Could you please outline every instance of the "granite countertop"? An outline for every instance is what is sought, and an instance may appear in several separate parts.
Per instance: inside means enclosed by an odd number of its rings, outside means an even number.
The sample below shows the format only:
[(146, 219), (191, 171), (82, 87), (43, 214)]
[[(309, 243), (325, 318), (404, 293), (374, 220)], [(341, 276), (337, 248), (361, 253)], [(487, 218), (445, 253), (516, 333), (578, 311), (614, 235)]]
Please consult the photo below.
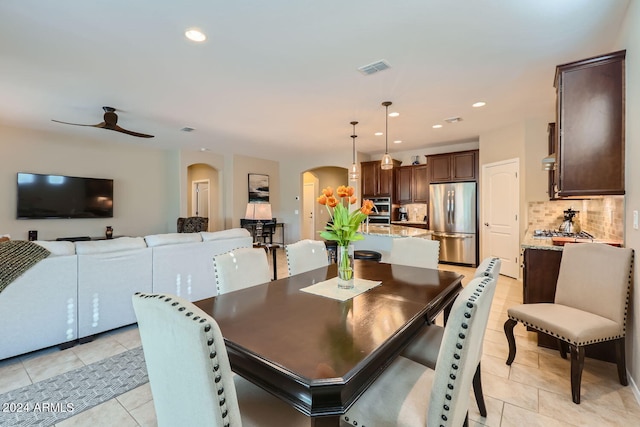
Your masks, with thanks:
[(424, 221), (412, 221), (406, 220), (408, 221), (391, 221), (392, 224), (397, 225), (409, 225), (407, 226), (413, 225), (417, 225), (426, 226), (426, 222)]
[[(565, 241), (560, 244), (554, 244), (552, 237), (534, 237), (533, 233), (527, 230), (524, 238), (520, 245), (522, 249), (532, 249), (555, 250), (563, 250), (563, 244), (572, 242), (571, 238), (559, 239)], [(623, 242), (615, 240), (610, 240), (594, 238), (595, 239), (574, 239), (574, 241), (578, 243), (583, 242), (591, 242), (608, 244), (616, 246), (621, 246)]]
[(425, 237), (429, 236), (433, 233), (429, 230), (412, 227), (407, 227), (393, 224), (389, 226), (379, 225), (369, 225), (367, 229), (366, 224), (363, 224), (360, 229), (361, 232), (366, 235), (375, 235), (395, 237)]

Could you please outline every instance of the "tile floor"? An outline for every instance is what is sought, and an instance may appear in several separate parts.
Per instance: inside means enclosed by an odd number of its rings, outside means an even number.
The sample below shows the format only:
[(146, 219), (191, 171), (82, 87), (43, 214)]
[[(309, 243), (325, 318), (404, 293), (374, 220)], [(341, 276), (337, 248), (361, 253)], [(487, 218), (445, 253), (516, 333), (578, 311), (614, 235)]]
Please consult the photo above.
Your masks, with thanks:
[[(515, 329), (518, 349), (515, 361), (511, 367), (505, 364), (508, 346), (502, 329), (508, 307), (522, 301), (522, 282), (501, 276), (494, 299), (485, 338), (482, 366), (483, 387), (489, 415), (485, 419), (478, 414), (473, 398), (470, 410), (470, 425), (503, 427), (516, 426), (640, 426), (640, 407), (630, 387), (623, 387), (618, 383), (615, 365), (608, 363), (587, 359), (582, 382), (582, 402), (579, 406), (572, 403), (570, 394), (569, 361), (561, 359), (558, 352), (537, 347), (535, 336), (519, 325)], [(139, 346), (139, 335), (135, 325), (100, 335), (92, 342), (61, 351), (56, 348), (47, 349), (0, 362), (0, 393), (33, 383)], [(149, 385), (147, 384), (56, 424), (57, 427), (85, 426), (156, 426), (155, 414)], [(287, 275), (285, 255), (280, 248), (277, 258), (278, 278)], [(473, 268), (441, 265), (442, 269), (454, 270), (466, 275), (465, 284), (473, 274)]]

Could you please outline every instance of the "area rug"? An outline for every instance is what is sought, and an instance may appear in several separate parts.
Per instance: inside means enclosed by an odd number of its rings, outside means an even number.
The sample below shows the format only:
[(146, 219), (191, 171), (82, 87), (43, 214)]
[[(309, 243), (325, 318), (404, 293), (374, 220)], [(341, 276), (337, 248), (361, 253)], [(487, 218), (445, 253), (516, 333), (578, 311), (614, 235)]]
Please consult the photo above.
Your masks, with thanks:
[(24, 426), (50, 426), (147, 383), (148, 381), (142, 346), (94, 363), (68, 372), (0, 395), (0, 427)]

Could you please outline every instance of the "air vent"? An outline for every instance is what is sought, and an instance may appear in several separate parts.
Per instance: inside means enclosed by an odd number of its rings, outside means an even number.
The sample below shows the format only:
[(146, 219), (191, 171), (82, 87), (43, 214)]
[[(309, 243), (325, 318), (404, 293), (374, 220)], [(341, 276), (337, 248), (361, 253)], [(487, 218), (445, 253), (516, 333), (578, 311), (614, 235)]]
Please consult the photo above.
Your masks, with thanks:
[(194, 128), (188, 127), (182, 127), (184, 128), (180, 129), (181, 131), (186, 132), (191, 132), (195, 130)]
[(385, 60), (381, 60), (376, 62), (375, 62), (358, 68), (358, 71), (365, 75), (370, 75), (375, 73), (381, 71), (385, 70), (391, 67)]
[(463, 120), (461, 117), (450, 117), (445, 119), (445, 122), (450, 123), (455, 123), (459, 122)]

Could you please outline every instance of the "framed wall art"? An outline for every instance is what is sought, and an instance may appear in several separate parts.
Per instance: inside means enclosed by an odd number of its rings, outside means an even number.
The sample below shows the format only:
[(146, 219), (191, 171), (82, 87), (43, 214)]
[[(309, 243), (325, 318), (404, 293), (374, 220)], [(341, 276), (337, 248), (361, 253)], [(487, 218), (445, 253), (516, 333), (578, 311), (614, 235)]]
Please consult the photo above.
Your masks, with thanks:
[(259, 174), (254, 174), (248, 173), (248, 201), (251, 203), (269, 203), (269, 175)]

